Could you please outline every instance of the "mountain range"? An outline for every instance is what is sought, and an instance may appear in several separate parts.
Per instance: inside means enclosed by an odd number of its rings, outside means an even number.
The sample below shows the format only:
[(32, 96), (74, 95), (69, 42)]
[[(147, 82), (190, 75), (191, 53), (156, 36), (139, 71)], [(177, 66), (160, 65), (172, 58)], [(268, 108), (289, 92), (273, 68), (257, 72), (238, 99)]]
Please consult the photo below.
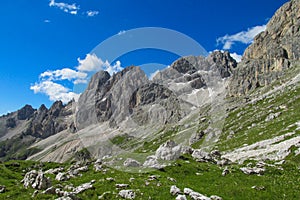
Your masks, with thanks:
[[(279, 162), (292, 157), (298, 160), (300, 153), (300, 117), (299, 113), (300, 77), (300, 0), (291, 0), (280, 8), (270, 20), (265, 31), (256, 36), (253, 43), (245, 50), (242, 60), (238, 63), (225, 51), (213, 51), (208, 57), (196, 56), (182, 57), (175, 61), (167, 68), (159, 72), (150, 80), (138, 66), (129, 66), (122, 71), (111, 75), (105, 71), (100, 71), (93, 75), (86, 89), (77, 102), (72, 101), (65, 105), (60, 101), (54, 102), (49, 109), (42, 105), (37, 110), (28, 104), (19, 110), (0, 117), (0, 157), (1, 161), (16, 160), (27, 160), (47, 162), (64, 163), (73, 161), (100, 160), (108, 166), (125, 171), (134, 171), (162, 169), (186, 154), (201, 162), (213, 162), (221, 166), (231, 163), (243, 163), (249, 160)], [(254, 170), (248, 173), (261, 173)]]

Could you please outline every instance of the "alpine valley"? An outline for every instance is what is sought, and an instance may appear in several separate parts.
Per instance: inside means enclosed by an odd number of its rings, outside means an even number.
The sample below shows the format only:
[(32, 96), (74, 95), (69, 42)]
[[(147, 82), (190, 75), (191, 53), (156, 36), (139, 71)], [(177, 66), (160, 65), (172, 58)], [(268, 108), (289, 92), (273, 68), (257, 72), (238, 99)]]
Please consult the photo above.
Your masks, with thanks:
[(241, 62), (237, 63), (231, 56), (229, 52), (215, 51), (206, 57), (196, 56), (183, 57), (175, 61), (167, 68), (159, 72), (150, 80), (138, 66), (132, 66), (112, 75), (105, 71), (100, 71), (93, 75), (86, 90), (82, 93), (78, 101), (72, 101), (65, 105), (60, 101), (55, 102), (49, 109), (42, 104), (37, 110), (28, 105), (16, 111), (0, 117), (0, 199), (58, 199), (62, 200), (77, 199), (173, 199), (180, 200), (191, 199), (196, 200), (243, 199), (300, 199), (300, 30), (300, 0), (292, 0), (280, 7), (269, 21), (266, 30), (255, 37), (254, 41), (245, 51)]

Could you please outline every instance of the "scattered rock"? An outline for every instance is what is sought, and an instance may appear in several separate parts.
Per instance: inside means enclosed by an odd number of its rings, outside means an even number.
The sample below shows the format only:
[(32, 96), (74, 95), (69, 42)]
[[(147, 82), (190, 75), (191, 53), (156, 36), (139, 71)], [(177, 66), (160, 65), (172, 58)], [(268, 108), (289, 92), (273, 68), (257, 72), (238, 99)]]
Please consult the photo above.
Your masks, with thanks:
[(112, 193), (111, 191), (107, 191), (105, 192), (100, 196), (98, 196), (98, 198), (99, 200), (104, 199), (108, 199), (106, 196)]
[(122, 189), (127, 188), (130, 186), (127, 184), (117, 184), (115, 185), (117, 189)]
[(171, 181), (172, 182), (177, 182), (174, 178), (168, 177), (167, 176), (167, 180)]
[(24, 179), (21, 181), (26, 189), (27, 188), (30, 186), (35, 189), (39, 189), (40, 190), (45, 189), (51, 186), (51, 183), (50, 178), (46, 177), (45, 176), (43, 172), (38, 172), (35, 170), (33, 170), (27, 173), (26, 172)]
[(56, 176), (55, 180), (62, 181), (70, 180), (69, 179), (70, 177), (65, 173), (63, 172), (59, 172)]
[(225, 176), (230, 173), (230, 172), (226, 166), (222, 173), (222, 176)]
[(141, 165), (141, 163), (131, 158), (127, 158), (124, 162), (123, 165), (126, 167), (140, 167)]
[(46, 171), (45, 170), (45, 174), (58, 174), (60, 172), (64, 171), (64, 168), (62, 167), (58, 167), (60, 168), (50, 169)]
[(266, 117), (265, 121), (267, 122), (279, 117), (282, 113), (280, 112), (276, 112), (278, 113), (271, 113)]
[(215, 195), (213, 195), (209, 198), (212, 200), (222, 200), (224, 199), (220, 197)]
[(114, 182), (116, 180), (114, 179), (115, 178), (109, 177), (105, 179), (110, 182)]
[(179, 188), (177, 186), (173, 185), (172, 185), (170, 189), (170, 194), (174, 196), (177, 195), (181, 194), (181, 192)]
[(205, 134), (204, 131), (201, 131), (198, 133), (193, 134), (189, 140), (189, 144), (191, 145), (201, 140)]
[(2, 185), (0, 185), (0, 193), (4, 193), (6, 190), (6, 186)]
[(244, 173), (248, 175), (256, 174), (261, 175), (263, 175), (265, 171), (265, 169), (261, 168), (254, 167), (252, 168), (248, 167), (244, 167), (239, 169)]
[(194, 191), (189, 194), (189, 195), (192, 200), (212, 200), (210, 198), (197, 192), (194, 192)]
[(37, 196), (36, 195), (40, 192), (37, 190), (35, 190), (32, 195), (31, 197), (33, 198)]
[(47, 188), (46, 190), (41, 193), (45, 194), (52, 194), (52, 195), (56, 194), (56, 188), (52, 186), (52, 187)]
[(132, 190), (122, 190), (119, 192), (119, 196), (123, 197), (121, 198), (130, 199), (135, 199), (136, 195), (134, 191)]
[(85, 183), (81, 185), (80, 185), (73, 190), (74, 194), (78, 194), (84, 191), (89, 189), (93, 189), (94, 188), (92, 184), (90, 183)]
[(193, 153), (192, 152), (192, 156), (195, 160), (196, 158), (196, 161), (201, 162), (208, 162), (212, 161), (212, 156), (208, 153), (200, 149), (195, 149)]
[(181, 145), (177, 145), (174, 141), (170, 140), (160, 146), (156, 151), (156, 157), (163, 160), (169, 160), (167, 161), (174, 160), (175, 160), (179, 158), (181, 154)]
[(184, 195), (178, 195), (176, 198), (176, 200), (187, 200), (186, 196)]
[(189, 188), (184, 188), (184, 194), (189, 195), (192, 191), (193, 193), (193, 190)]
[(251, 188), (259, 191), (264, 190), (265, 190), (265, 187), (263, 186), (252, 186)]
[(160, 169), (164, 167), (164, 166), (159, 163), (156, 156), (152, 155), (153, 156), (148, 156), (145, 161), (143, 165), (144, 167), (148, 167), (156, 169)]

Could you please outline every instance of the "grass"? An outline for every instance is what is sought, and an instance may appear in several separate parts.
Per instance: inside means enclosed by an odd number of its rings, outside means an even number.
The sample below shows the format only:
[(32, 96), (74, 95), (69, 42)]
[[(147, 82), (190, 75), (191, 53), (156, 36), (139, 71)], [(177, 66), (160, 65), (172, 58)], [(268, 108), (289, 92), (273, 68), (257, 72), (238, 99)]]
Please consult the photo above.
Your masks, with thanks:
[[(116, 189), (115, 184), (120, 183), (129, 184), (129, 188), (135, 190), (137, 195), (137, 199), (168, 199), (174, 199), (175, 197), (171, 196), (169, 192), (171, 185), (175, 185), (182, 190), (187, 187), (208, 196), (215, 195), (221, 196), (224, 199), (239, 199), (243, 200), (248, 199), (300, 199), (300, 186), (299, 155), (295, 156), (291, 154), (283, 166), (284, 170), (280, 170), (273, 167), (267, 167), (265, 174), (261, 176), (253, 175), (245, 175), (239, 169), (241, 165), (231, 165), (229, 168), (231, 173), (225, 176), (221, 176), (223, 168), (213, 164), (196, 162), (189, 156), (184, 156), (170, 166), (166, 167), (162, 170), (158, 170), (146, 173), (128, 173), (109, 168), (105, 172), (95, 172), (92, 165), (89, 166), (89, 171), (83, 173), (83, 177), (77, 177), (73, 178), (68, 181), (59, 182), (54, 180), (54, 175), (50, 176), (52, 180), (53, 185), (60, 184), (63, 186), (71, 184), (75, 186), (95, 180), (94, 188), (86, 191), (78, 195), (81, 199), (96, 199), (105, 192), (111, 192), (105, 195), (105, 199), (120, 199), (117, 194), (119, 190)], [(45, 195), (40, 193), (34, 198), (31, 197), (33, 189), (25, 189), (20, 182), (24, 175), (24, 170), (27, 171), (33, 169), (40, 169), (44, 170), (61, 166), (67, 168), (71, 164), (44, 163), (40, 163), (29, 161), (11, 161), (0, 164), (0, 185), (5, 185), (8, 190), (4, 193), (0, 194), (0, 199), (56, 199), (57, 195)], [(159, 178), (157, 180), (149, 181), (148, 176), (155, 175)], [(265, 188), (262, 190), (257, 190), (252, 188), (252, 186), (259, 186)], [(110, 182), (105, 179), (112, 176), (116, 181)], [(172, 182), (168, 177), (174, 178), (177, 182)], [(135, 178), (131, 183), (130, 178)], [(148, 186), (144, 183), (149, 182)]]

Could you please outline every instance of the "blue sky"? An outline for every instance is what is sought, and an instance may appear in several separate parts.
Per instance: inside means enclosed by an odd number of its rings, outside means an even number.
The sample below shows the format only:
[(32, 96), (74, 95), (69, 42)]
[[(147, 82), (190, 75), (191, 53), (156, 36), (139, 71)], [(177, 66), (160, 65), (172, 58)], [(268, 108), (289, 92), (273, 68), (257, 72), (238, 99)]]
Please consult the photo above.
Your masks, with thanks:
[[(200, 44), (208, 51), (212, 51), (216, 49), (227, 49), (234, 54), (241, 55), (252, 39), (254, 35), (265, 29), (265, 25), (275, 12), (286, 0), (267, 1), (255, 0), (238, 1), (234, 0), (223, 1), (219, 0), (96, 0), (2, 0), (0, 8), (1, 13), (0, 20), (1, 27), (0, 36), (0, 86), (1, 92), (0, 105), (0, 114), (17, 110), (26, 104), (30, 104), (37, 108), (42, 104), (50, 106), (53, 100), (62, 99), (66, 101), (71, 97), (78, 97), (77, 91), (73, 91), (76, 86), (85, 83), (92, 70), (108, 69), (112, 72), (132, 64), (139, 65), (146, 63), (158, 63), (160, 64), (144, 67), (148, 76), (162, 66), (169, 65), (177, 57), (171, 53), (158, 50), (147, 49), (143, 51), (135, 51), (122, 56), (112, 63), (108, 62), (98, 54), (90, 53), (98, 44), (115, 35), (122, 35), (132, 29), (143, 27), (162, 27), (180, 32), (192, 38)], [(111, 50), (119, 48), (116, 44)]]

